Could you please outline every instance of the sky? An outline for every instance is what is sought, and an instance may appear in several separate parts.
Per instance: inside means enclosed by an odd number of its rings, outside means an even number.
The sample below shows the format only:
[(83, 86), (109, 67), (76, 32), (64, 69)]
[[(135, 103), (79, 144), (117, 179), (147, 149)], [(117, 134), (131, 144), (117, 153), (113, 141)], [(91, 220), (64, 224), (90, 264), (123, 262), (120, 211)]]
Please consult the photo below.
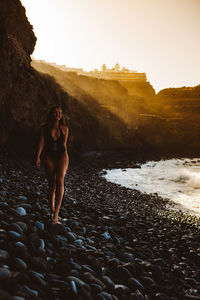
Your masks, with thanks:
[(34, 59), (45, 60), (69, 67), (82, 68), (87, 71), (97, 68), (99, 71), (104, 63), (110, 68), (117, 62), (123, 67), (140, 72), (145, 72), (148, 79), (157, 92), (161, 89), (170, 87), (193, 86), (200, 84), (200, 0), (21, 0), (29, 20), (32, 25), (37, 39), (37, 43), (33, 55)]

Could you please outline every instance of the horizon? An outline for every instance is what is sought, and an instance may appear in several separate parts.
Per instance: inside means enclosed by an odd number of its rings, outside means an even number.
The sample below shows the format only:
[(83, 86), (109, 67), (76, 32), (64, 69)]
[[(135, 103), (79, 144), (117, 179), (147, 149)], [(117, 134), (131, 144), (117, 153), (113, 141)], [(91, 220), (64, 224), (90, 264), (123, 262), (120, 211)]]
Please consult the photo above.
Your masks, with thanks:
[(106, 64), (108, 68), (112, 68), (117, 61), (123, 67), (142, 73), (146, 73), (147, 79), (157, 92), (161, 89), (187, 86), (192, 87), (200, 84), (200, 62), (199, 58), (200, 46), (200, 37), (199, 33), (200, 23), (200, 0), (166, 0), (165, 2), (157, 0), (127, 0), (126, 6), (122, 0), (101, 0), (78, 0), (74, 2), (59, 0), (56, 3), (52, 0), (35, 1), (21, 0), (21, 4), (25, 7), (27, 17), (33, 26), (37, 41), (33, 55), (36, 60), (44, 60), (49, 63), (54, 62), (59, 65), (65, 65), (70, 68), (81, 68), (88, 72), (95, 69), (100, 70), (102, 65)]

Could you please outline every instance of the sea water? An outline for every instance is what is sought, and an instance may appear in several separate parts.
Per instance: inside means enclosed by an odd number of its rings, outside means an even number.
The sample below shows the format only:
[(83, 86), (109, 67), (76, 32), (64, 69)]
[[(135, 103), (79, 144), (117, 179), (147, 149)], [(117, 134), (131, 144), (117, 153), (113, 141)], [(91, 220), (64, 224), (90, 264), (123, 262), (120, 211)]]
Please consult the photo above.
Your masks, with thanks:
[(139, 168), (116, 169), (106, 170), (106, 174), (103, 176), (109, 181), (133, 189), (141, 191), (142, 193), (153, 194), (157, 193), (160, 197), (171, 199), (174, 203), (173, 209), (177, 209), (200, 217), (200, 159), (175, 159), (156, 161), (150, 161), (144, 164), (139, 165)]

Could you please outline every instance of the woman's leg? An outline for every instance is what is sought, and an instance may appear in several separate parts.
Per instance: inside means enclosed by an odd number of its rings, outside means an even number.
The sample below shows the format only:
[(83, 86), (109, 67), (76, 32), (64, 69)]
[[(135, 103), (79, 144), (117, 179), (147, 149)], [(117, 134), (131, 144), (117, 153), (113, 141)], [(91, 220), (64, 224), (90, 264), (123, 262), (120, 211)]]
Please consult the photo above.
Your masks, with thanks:
[(45, 162), (46, 164), (47, 178), (49, 187), (48, 192), (48, 198), (50, 209), (52, 213), (55, 211), (55, 200), (56, 182), (56, 173), (55, 164), (53, 160), (51, 158), (47, 157)]
[(58, 161), (57, 163), (56, 170), (56, 204), (54, 216), (54, 220), (57, 221), (63, 197), (64, 191), (64, 177), (68, 169), (68, 165), (69, 161), (67, 153), (64, 153)]

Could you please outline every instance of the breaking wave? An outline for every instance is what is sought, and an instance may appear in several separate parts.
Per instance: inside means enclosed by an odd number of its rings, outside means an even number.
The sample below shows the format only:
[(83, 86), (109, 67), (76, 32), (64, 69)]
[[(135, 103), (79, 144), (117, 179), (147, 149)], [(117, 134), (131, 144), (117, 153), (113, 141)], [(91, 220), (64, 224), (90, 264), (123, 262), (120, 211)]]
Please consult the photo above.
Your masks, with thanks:
[(106, 175), (103, 176), (109, 181), (123, 186), (141, 191), (141, 192), (151, 194), (157, 193), (159, 196), (171, 199), (176, 205), (176, 209), (181, 209), (186, 212), (200, 216), (200, 159), (169, 159), (171, 160), (151, 161), (141, 165), (140, 168), (132, 169), (133, 168), (106, 170)]

